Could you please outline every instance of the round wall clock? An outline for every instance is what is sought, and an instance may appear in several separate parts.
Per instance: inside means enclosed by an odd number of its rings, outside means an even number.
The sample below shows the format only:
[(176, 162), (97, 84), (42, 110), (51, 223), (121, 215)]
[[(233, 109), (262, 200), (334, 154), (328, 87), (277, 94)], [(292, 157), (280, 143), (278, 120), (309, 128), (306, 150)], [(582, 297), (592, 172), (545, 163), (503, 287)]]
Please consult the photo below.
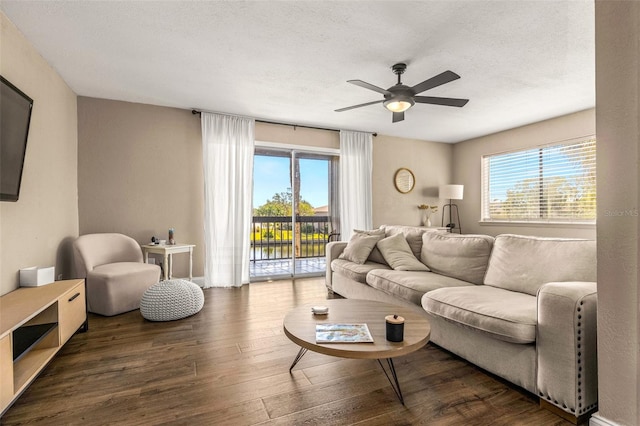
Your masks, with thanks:
[(415, 185), (415, 178), (411, 170), (405, 168), (401, 168), (396, 171), (394, 178), (394, 183), (397, 190), (401, 193), (405, 194), (411, 192)]

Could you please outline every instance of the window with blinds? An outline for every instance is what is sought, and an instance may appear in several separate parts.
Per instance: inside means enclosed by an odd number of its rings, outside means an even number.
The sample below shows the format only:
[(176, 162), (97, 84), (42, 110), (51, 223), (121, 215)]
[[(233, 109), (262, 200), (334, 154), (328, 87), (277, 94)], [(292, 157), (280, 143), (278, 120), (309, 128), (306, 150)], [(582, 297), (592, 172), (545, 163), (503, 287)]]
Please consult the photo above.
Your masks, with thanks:
[(485, 156), (482, 159), (482, 221), (545, 222), (565, 222), (594, 223), (596, 216), (596, 137), (588, 137), (537, 148)]

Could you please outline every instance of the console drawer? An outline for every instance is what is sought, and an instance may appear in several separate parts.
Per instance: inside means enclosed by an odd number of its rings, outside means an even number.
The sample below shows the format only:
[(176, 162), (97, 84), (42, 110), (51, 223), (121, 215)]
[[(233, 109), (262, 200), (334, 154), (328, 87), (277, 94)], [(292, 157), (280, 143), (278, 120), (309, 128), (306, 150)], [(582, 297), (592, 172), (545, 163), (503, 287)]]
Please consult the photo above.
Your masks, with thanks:
[(58, 299), (59, 324), (60, 336), (60, 345), (62, 345), (75, 333), (86, 320), (86, 308), (85, 285), (83, 281), (67, 292)]
[(1, 338), (0, 339), (0, 370), (2, 373), (0, 376), (0, 413), (2, 413), (1, 408), (7, 406), (12, 399), (14, 394), (13, 371), (11, 337), (11, 333)]

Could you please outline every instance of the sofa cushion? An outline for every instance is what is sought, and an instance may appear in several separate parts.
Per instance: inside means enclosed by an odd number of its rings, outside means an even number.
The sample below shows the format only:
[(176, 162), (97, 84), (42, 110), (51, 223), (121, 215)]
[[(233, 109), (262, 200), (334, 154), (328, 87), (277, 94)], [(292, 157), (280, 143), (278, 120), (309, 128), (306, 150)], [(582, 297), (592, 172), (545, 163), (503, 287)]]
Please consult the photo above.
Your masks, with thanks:
[(147, 288), (159, 281), (161, 271), (158, 266), (139, 262), (119, 262), (95, 267), (92, 271), (87, 272), (87, 308), (91, 312), (106, 316), (110, 316), (138, 309), (141, 298)]
[(387, 294), (395, 296), (420, 306), (422, 296), (427, 292), (436, 289), (444, 287), (471, 286), (469, 283), (452, 278), (424, 271), (402, 271), (375, 269), (367, 274), (366, 281), (368, 285)]
[(360, 264), (364, 264), (377, 242), (385, 236), (382, 233), (373, 235), (370, 235), (364, 232), (354, 232), (343, 252), (340, 254), (339, 258), (348, 260)]
[(536, 295), (540, 286), (548, 282), (579, 281), (596, 282), (596, 242), (591, 240), (534, 237), (508, 234), (504, 234), (496, 237), (484, 281), (488, 285), (514, 291)]
[(332, 261), (330, 266), (333, 271), (355, 281), (362, 283), (366, 283), (366, 277), (369, 272), (375, 269), (390, 269), (389, 266), (367, 261), (365, 264), (359, 264), (343, 259), (336, 259)]
[(155, 265), (139, 262), (118, 262), (116, 263), (106, 264), (95, 267), (90, 273), (94, 278), (96, 276), (108, 278), (123, 277), (129, 278), (130, 281), (134, 281), (137, 279), (136, 275), (139, 274), (143, 276), (147, 274), (160, 272), (159, 268)]
[(422, 246), (422, 235), (426, 232), (432, 232), (426, 228), (398, 225), (384, 225), (380, 227), (384, 230), (387, 237), (402, 233), (403, 234), (413, 253), (417, 259), (420, 259), (420, 255)]
[(523, 344), (535, 342), (536, 336), (537, 313), (536, 308), (536, 297), (526, 294), (488, 286), (470, 286), (467, 287), (444, 288), (428, 292), (422, 298), (422, 306), (430, 314), (488, 334), (497, 339), (509, 342)]
[(386, 265), (388, 265), (379, 249), (376, 243), (376, 245), (372, 250), (367, 260), (368, 261)]
[(412, 251), (403, 234), (396, 234), (378, 241), (377, 246), (389, 266), (395, 270), (406, 271), (429, 271), (429, 268), (416, 259)]
[(485, 235), (465, 235), (436, 232), (427, 232), (422, 235), (423, 243), (421, 253), (421, 261), (429, 267), (433, 272), (477, 284), (482, 284), (483, 282), (494, 241), (493, 237)]
[(384, 238), (385, 234), (385, 233), (384, 229), (380, 228), (369, 230), (364, 230), (354, 229), (354, 233), (362, 234), (367, 235), (374, 236), (379, 236), (383, 238)]

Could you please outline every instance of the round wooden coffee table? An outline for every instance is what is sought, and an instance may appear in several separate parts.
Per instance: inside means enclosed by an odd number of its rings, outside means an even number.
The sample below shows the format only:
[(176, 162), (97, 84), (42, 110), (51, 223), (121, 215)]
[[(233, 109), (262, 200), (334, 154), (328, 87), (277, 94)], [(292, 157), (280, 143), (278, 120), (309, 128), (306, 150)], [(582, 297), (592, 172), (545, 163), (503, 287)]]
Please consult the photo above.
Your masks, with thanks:
[[(430, 331), (430, 325), (425, 315), (421, 315), (407, 308), (390, 304), (372, 301), (349, 299), (324, 300), (314, 305), (305, 305), (294, 308), (285, 316), (283, 324), (285, 336), (301, 347), (290, 368), (290, 372), (308, 350), (322, 354), (346, 358), (363, 359), (376, 359), (380, 365), (401, 402), (404, 403), (401, 391), (393, 362), (393, 358), (411, 353), (423, 347), (429, 341)], [(373, 338), (374, 343), (316, 343), (316, 324), (355, 324), (366, 323)], [(385, 316), (394, 314), (400, 315), (405, 318), (404, 332), (404, 340), (400, 342), (391, 342), (386, 340), (386, 327)], [(317, 305), (327, 306), (329, 310), (328, 315), (314, 315), (311, 311), (311, 307)], [(391, 377), (380, 360), (386, 359)]]

